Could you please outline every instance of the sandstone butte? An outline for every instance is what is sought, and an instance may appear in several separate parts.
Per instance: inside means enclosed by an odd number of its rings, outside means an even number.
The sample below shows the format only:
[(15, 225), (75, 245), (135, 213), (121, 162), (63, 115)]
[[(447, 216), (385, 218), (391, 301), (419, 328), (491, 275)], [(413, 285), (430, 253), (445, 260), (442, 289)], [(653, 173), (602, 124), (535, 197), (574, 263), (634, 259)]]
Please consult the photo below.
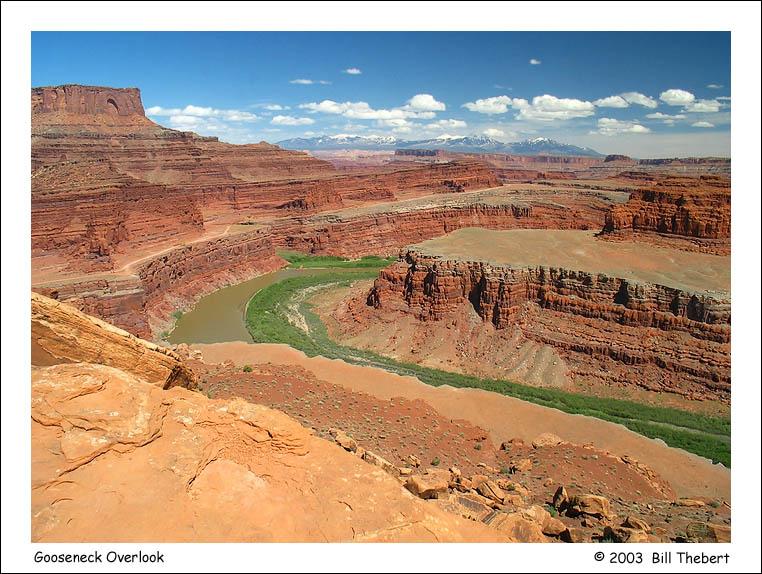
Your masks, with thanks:
[[(46, 352), (35, 353), (32, 377), (32, 541), (41, 542), (324, 541), (515, 541), (507, 534), (447, 512), (410, 494), (389, 474), (326, 440), (320, 439), (285, 414), (240, 399), (212, 400), (186, 387), (191, 380), (175, 377), (176, 386), (168, 387), (168, 373), (182, 367), (177, 357), (57, 302), (33, 295), (32, 339)], [(97, 355), (88, 343), (95, 334), (106, 341)]]

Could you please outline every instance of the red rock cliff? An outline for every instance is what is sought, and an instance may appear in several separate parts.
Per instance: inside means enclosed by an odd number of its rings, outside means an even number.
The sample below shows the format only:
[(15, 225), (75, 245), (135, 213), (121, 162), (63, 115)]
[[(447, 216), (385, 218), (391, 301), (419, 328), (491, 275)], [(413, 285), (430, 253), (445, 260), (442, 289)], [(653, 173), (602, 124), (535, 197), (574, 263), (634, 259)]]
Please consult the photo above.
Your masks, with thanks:
[(651, 232), (702, 239), (730, 239), (730, 210), (731, 200), (729, 179), (718, 176), (703, 176), (698, 178), (680, 177), (672, 177), (661, 179), (645, 174), (631, 172), (620, 176), (652, 183), (650, 187), (632, 192), (630, 199), (626, 204), (615, 206), (607, 216), (603, 232), (608, 233), (627, 231)]

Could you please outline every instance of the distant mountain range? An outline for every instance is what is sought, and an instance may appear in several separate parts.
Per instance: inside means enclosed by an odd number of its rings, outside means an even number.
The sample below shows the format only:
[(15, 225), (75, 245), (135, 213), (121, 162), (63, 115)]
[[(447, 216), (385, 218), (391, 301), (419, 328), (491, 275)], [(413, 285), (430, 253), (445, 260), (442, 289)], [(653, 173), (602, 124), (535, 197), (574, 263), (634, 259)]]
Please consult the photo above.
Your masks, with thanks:
[(477, 153), (500, 153), (520, 155), (549, 155), (603, 157), (604, 155), (590, 148), (565, 144), (549, 138), (540, 137), (516, 142), (506, 143), (484, 136), (441, 136), (437, 138), (424, 140), (405, 140), (390, 136), (370, 136), (341, 134), (339, 135), (326, 135), (307, 138), (295, 138), (280, 141), (276, 144), (286, 149), (305, 150), (333, 150), (350, 149), (373, 150), (418, 149), (439, 149), (456, 152)]

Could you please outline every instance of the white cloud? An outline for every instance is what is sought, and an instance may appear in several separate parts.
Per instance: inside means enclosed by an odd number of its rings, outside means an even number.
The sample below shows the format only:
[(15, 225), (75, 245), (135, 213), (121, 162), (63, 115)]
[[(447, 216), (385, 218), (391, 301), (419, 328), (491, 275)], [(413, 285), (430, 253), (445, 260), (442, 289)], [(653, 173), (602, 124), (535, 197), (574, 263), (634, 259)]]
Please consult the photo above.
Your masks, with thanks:
[(702, 99), (690, 103), (685, 106), (683, 111), (698, 113), (714, 113), (719, 111), (722, 105), (719, 101)]
[(290, 109), (289, 106), (284, 106), (277, 104), (268, 104), (261, 106), (265, 109), (271, 111), (280, 111)]
[(599, 128), (595, 131), (589, 132), (592, 134), (609, 135), (614, 135), (626, 133), (640, 134), (649, 133), (650, 129), (634, 122), (617, 120), (610, 118), (599, 118), (597, 124)]
[(180, 115), (174, 115), (169, 117), (169, 123), (174, 126), (180, 126), (191, 127), (201, 123), (203, 121), (200, 117), (196, 116)]
[(683, 114), (677, 114), (671, 115), (660, 112), (656, 112), (645, 115), (647, 119), (661, 120), (663, 124), (669, 125), (673, 125), (676, 120), (681, 120), (686, 118), (687, 116)]
[(658, 102), (650, 97), (638, 92), (627, 92), (615, 95), (593, 101), (594, 105), (600, 107), (623, 108), (627, 108), (630, 104), (643, 106), (649, 108), (655, 108), (658, 106)]
[(728, 96), (719, 96), (714, 99), (721, 101), (730, 101), (732, 97)]
[(344, 70), (343, 72), (350, 75), (358, 75), (362, 74), (362, 72), (359, 68), (353, 67)]
[(677, 114), (673, 115), (667, 114), (660, 112), (651, 113), (646, 115), (647, 118), (652, 119), (664, 119), (662, 120), (671, 119), (684, 119), (687, 117), (682, 114)]
[(506, 137), (506, 133), (503, 130), (495, 128), (489, 128), (482, 131), (483, 135), (491, 138), (498, 139)]
[(445, 104), (436, 100), (432, 95), (423, 93), (415, 95), (407, 101), (407, 105), (403, 108), (415, 111), (431, 112), (444, 111), (446, 108)]
[(315, 123), (314, 119), (301, 117), (301, 118), (288, 115), (277, 115), (272, 118), (270, 123), (276, 125), (287, 125), (291, 126), (304, 125), (310, 125)]
[(716, 127), (712, 123), (704, 121), (697, 121), (699, 122), (695, 122), (690, 126), (697, 128), (711, 128)]
[(539, 65), (541, 64), (541, 60), (533, 58), (529, 60), (530, 65)]
[(670, 89), (660, 93), (660, 99), (668, 105), (677, 106), (686, 106), (695, 100), (695, 96), (690, 92), (680, 89)]
[(461, 105), (470, 111), (485, 114), (502, 114), (507, 112), (509, 107), (513, 104), (513, 99), (506, 95), (502, 95), (483, 99), (479, 99), (473, 102), (467, 102)]
[(379, 127), (394, 127), (392, 128), (406, 127), (410, 125), (410, 123), (407, 119), (401, 118), (393, 118), (389, 119), (381, 119), (376, 122)]
[(427, 125), (428, 128), (437, 129), (457, 129), (466, 128), (468, 124), (464, 121), (455, 119), (442, 119), (428, 124)]
[(380, 120), (414, 118), (431, 119), (437, 114), (430, 109), (444, 110), (444, 104), (436, 101), (433, 97), (427, 94), (418, 94), (409, 100), (405, 106), (389, 109), (374, 109), (366, 102), (338, 102), (331, 100), (324, 100), (320, 102), (312, 102), (299, 105), (300, 109), (306, 109), (316, 113), (339, 114), (351, 119), (362, 120)]
[(182, 119), (175, 122), (187, 124), (193, 123), (187, 118), (214, 118), (234, 122), (253, 122), (259, 119), (258, 116), (252, 113), (233, 109), (219, 109), (208, 107), (204, 107), (193, 105), (188, 105), (183, 108), (164, 108), (160, 106), (153, 106), (146, 109), (146, 115), (156, 117), (168, 116)]
[(619, 95), (630, 104), (643, 106), (649, 108), (655, 108), (658, 106), (658, 102), (654, 99), (641, 93), (637, 92), (626, 92)]
[(622, 97), (618, 95), (616, 95), (603, 98), (594, 101), (593, 104), (598, 107), (623, 108), (629, 107), (629, 103)]
[(330, 85), (331, 83), (330, 81), (322, 80), (317, 80), (300, 78), (298, 79), (290, 80), (289, 83), (299, 85), (310, 85), (317, 84), (326, 85)]
[(719, 89), (723, 88), (723, 85), (718, 84), (714, 83), (711, 83), (706, 85), (706, 87), (710, 89)]
[(541, 96), (537, 96), (532, 99), (531, 105), (525, 100), (514, 99), (512, 103), (514, 107), (520, 108), (520, 113), (515, 117), (520, 120), (532, 120), (543, 121), (566, 120), (576, 118), (589, 117), (595, 113), (595, 106), (591, 102), (568, 98), (559, 98), (546, 94)]

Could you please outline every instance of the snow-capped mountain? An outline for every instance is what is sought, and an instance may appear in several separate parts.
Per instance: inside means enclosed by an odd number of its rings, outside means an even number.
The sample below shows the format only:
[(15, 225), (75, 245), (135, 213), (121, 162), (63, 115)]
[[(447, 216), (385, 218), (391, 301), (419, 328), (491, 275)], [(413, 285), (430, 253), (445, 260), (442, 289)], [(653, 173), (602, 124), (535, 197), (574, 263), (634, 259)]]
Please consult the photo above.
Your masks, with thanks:
[(511, 143), (504, 143), (488, 137), (476, 135), (468, 136), (456, 136), (444, 134), (436, 138), (423, 140), (404, 140), (391, 136), (338, 134), (328, 136), (324, 135), (308, 138), (295, 138), (276, 142), (280, 146), (287, 149), (308, 150), (328, 150), (351, 149), (375, 150), (414, 149), (440, 149), (454, 152), (475, 153), (500, 153), (522, 155), (557, 155), (599, 157), (604, 155), (590, 148), (565, 144), (549, 138), (540, 137)]
[(506, 144), (485, 136), (454, 136), (444, 135), (433, 139), (403, 142), (397, 147), (409, 149), (444, 149), (449, 151), (493, 153), (504, 153)]
[(585, 147), (580, 147), (569, 144), (565, 144), (549, 138), (541, 137), (535, 138), (512, 143), (507, 145), (511, 147), (511, 153), (519, 155), (555, 155), (588, 156), (597, 157), (603, 155), (595, 150)]

